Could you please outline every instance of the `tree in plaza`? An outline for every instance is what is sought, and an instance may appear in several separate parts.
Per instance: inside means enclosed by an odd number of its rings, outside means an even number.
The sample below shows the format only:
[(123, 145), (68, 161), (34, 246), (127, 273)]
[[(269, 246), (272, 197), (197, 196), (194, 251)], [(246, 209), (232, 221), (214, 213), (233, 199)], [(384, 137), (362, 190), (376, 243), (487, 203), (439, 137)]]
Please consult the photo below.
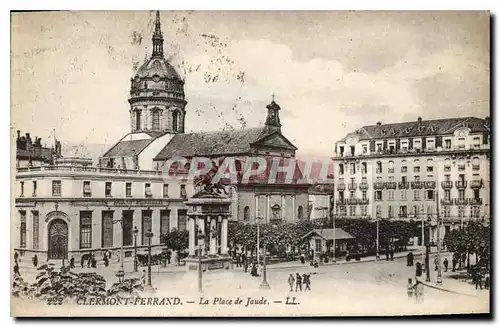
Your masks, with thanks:
[[(444, 238), (444, 243), (447, 249), (451, 252), (458, 254), (459, 258), (464, 254), (468, 252), (469, 245), (468, 244), (468, 238), (465, 229), (454, 229), (447, 233)], [(464, 263), (460, 260), (460, 267)]]
[(465, 231), (467, 242), (467, 253), (469, 257), (472, 253), (476, 255), (476, 262), (488, 266), (490, 259), (490, 230), (489, 226), (485, 226), (478, 222), (472, 222), (467, 225)]
[(189, 247), (189, 232), (186, 230), (180, 231), (174, 228), (169, 232), (160, 236), (160, 242), (165, 245), (170, 249), (177, 253), (177, 258), (180, 258), (180, 253)]

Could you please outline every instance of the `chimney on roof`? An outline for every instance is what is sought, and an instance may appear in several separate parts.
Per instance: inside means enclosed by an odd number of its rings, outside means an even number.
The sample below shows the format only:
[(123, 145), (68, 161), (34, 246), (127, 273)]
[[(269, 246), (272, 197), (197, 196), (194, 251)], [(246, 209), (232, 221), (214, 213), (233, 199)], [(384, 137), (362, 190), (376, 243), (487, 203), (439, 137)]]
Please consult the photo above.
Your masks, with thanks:
[(422, 117), (418, 117), (417, 121), (418, 119), (418, 123), (421, 123), (422, 121)]
[(484, 118), (485, 121), (485, 125), (489, 127), (490, 127), (490, 117), (488, 116)]
[(377, 123), (377, 126), (381, 126), (381, 122), (379, 120)]

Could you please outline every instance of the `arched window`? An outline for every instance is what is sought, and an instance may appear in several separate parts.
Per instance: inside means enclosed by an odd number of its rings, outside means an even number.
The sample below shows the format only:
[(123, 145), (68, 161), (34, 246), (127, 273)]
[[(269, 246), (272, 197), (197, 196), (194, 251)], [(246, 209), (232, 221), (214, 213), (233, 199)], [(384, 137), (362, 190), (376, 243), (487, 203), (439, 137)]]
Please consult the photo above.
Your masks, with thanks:
[(364, 162), (362, 164), (362, 174), (366, 174), (367, 172), (367, 164), (368, 163)]
[(382, 171), (382, 165), (381, 161), (377, 161), (376, 166), (376, 173), (381, 173)]
[(136, 130), (140, 130), (141, 128), (141, 112), (140, 110), (136, 110), (135, 115)]
[(344, 166), (343, 164), (339, 164), (339, 175), (343, 175), (344, 173)]
[(451, 160), (448, 158), (446, 158), (444, 164), (444, 171), (447, 172), (451, 171)]
[(401, 165), (401, 171), (402, 173), (406, 173), (407, 171), (407, 162), (406, 160), (402, 160)]
[(303, 219), (303, 206), (299, 206), (298, 209), (298, 219)]
[(434, 168), (434, 163), (432, 159), (428, 159), (427, 162), (427, 172), (433, 172)]
[(155, 130), (160, 130), (160, 111), (158, 110), (154, 110), (152, 114), (152, 129)]
[(244, 209), (244, 221), (248, 221), (250, 217), (250, 210), (249, 206), (245, 206)]
[(394, 173), (394, 163), (393, 161), (389, 161), (388, 164), (388, 173)]
[(414, 173), (419, 173), (420, 171), (420, 164), (419, 159), (415, 159), (413, 165), (415, 166), (413, 167)]
[(179, 115), (177, 111), (175, 111), (173, 112), (172, 121), (172, 127), (174, 132), (178, 132), (178, 115)]
[(350, 174), (355, 174), (356, 172), (356, 167), (355, 163), (351, 163), (350, 166)]
[(479, 170), (480, 168), (479, 159), (478, 157), (474, 157), (472, 161), (473, 169), (474, 170)]

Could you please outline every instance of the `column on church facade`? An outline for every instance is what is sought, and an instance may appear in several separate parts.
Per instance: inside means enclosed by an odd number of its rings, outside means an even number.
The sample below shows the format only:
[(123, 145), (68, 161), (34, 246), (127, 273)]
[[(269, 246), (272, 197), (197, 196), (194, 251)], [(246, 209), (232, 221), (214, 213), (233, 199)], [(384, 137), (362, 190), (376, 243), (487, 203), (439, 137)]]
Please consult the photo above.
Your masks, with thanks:
[[(33, 247), (33, 241), (32, 243), (33, 237), (33, 216), (32, 211), (30, 211), (26, 210), (25, 217), (25, 221), (26, 225), (25, 226), (26, 230), (25, 237), (25, 248), (28, 249), (32, 249)], [(68, 239), (68, 247), (70, 251), (71, 249), (71, 240)], [(68, 233), (71, 227), (72, 227), (70, 223), (68, 225)]]
[(270, 210), (269, 211), (270, 207), (269, 209), (270, 203), (270, 195), (266, 195), (266, 222), (267, 224), (270, 220), (269, 216)]
[(255, 197), (255, 205), (253, 217), (251, 219), (253, 223), (255, 223), (257, 218), (259, 215), (260, 214), (259, 209), (259, 195), (256, 194)]
[(189, 243), (189, 248), (188, 246), (189, 252), (189, 256), (194, 256), (195, 254), (195, 219), (190, 217), (188, 219), (187, 225), (188, 224), (187, 229), (188, 227)]
[(285, 208), (286, 204), (285, 201), (285, 195), (281, 195), (281, 217), (282, 221), (286, 221), (286, 217), (285, 213), (286, 215)]
[(209, 215), (210, 229), (210, 254), (213, 255), (217, 254), (217, 231), (216, 229), (217, 217), (210, 217)]
[(227, 244), (228, 230), (228, 221), (227, 217), (222, 216), (222, 220), (221, 237), (221, 253), (222, 255), (227, 254), (228, 250)]

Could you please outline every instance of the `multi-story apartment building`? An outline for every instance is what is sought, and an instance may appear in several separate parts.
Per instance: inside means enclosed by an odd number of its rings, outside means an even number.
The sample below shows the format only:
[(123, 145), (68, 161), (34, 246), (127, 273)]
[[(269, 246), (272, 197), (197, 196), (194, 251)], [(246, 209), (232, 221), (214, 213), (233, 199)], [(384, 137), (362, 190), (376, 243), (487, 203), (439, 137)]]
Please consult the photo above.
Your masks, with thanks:
[(35, 253), (40, 260), (69, 258), (74, 257), (77, 261), (84, 253), (95, 252), (97, 258), (105, 251), (118, 251), (123, 244), (125, 251), (125, 257), (132, 257), (134, 242), (134, 229), (137, 228), (137, 244), (139, 248), (146, 247), (148, 241), (145, 234), (149, 228), (153, 231), (152, 246), (160, 246), (160, 236), (175, 228), (182, 230), (186, 229), (187, 212), (183, 201), (193, 194), (192, 186), (183, 183), (181, 179), (165, 178), (162, 173), (155, 171), (125, 170), (112, 168), (92, 167), (88, 160), (67, 158), (53, 165), (22, 167), (17, 169), (15, 186), (13, 190), (16, 197), (13, 242), (16, 251), (30, 259)]
[(458, 227), (472, 219), (490, 218), (490, 120), (471, 117), (430, 120), (423, 120), (419, 117), (417, 121), (400, 123), (365, 126), (347, 135), (336, 143), (334, 160), (335, 166), (335, 215), (345, 217), (376, 219), (402, 219), (429, 220), (432, 226), (431, 241), (436, 238), (436, 214), (439, 210), (443, 232)]

